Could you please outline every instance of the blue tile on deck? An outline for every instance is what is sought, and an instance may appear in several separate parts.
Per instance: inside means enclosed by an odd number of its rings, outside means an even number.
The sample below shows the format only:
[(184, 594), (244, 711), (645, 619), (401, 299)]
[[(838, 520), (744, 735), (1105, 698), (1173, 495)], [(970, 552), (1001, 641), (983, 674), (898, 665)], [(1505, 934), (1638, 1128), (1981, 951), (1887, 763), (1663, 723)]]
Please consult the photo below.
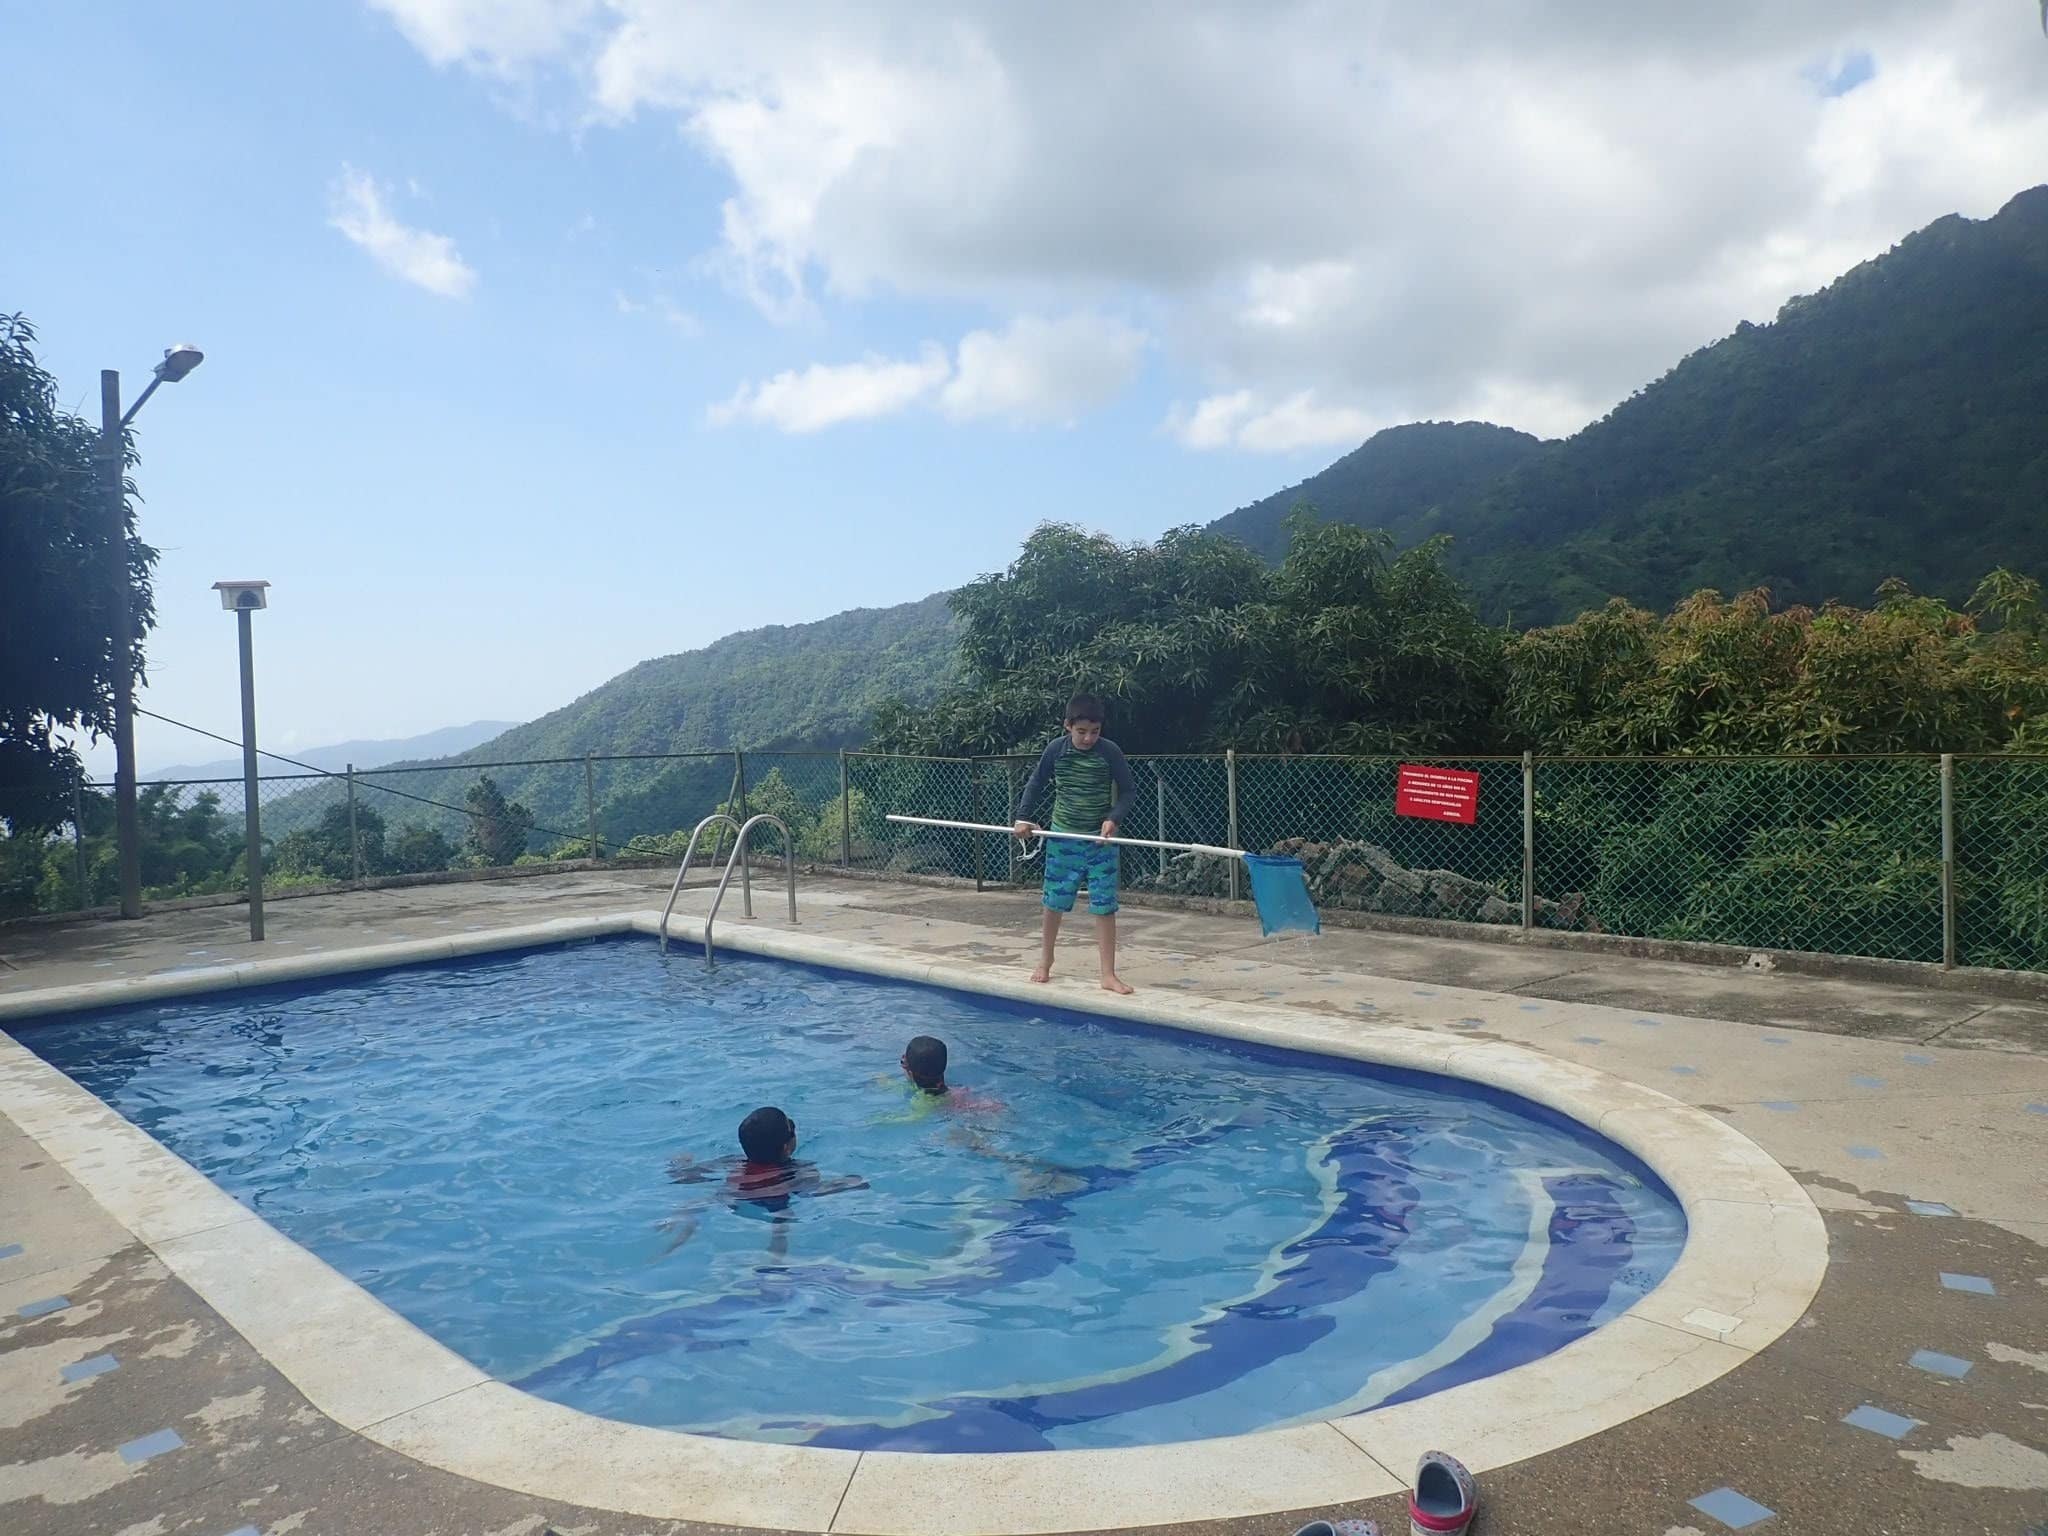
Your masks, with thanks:
[(1688, 1501), (1692, 1507), (1729, 1528), (1740, 1530), (1774, 1518), (1774, 1511), (1729, 1487), (1723, 1487)]
[(1647, 1018), (1637, 1018), (1632, 1021), (1635, 1025), (1642, 1027), (1655, 1028), (1661, 1027), (1661, 1021)]
[(58, 1296), (44, 1298), (21, 1304), (17, 1309), (20, 1316), (24, 1318), (36, 1318), (66, 1309), (70, 1305), (67, 1298)]
[(1669, 1068), (1670, 1072), (1676, 1075), (1698, 1075), (1698, 1068), (1688, 1065), (1675, 1065)]
[(1906, 1203), (1910, 1211), (1917, 1215), (1931, 1217), (1952, 1216), (1956, 1214), (1954, 1208), (1944, 1202), (1912, 1200), (1908, 1199)]
[(117, 1370), (120, 1364), (112, 1354), (102, 1354), (61, 1367), (60, 1378), (67, 1383), (74, 1383)]
[(1789, 1042), (1785, 1037), (1763, 1037), (1762, 1043), (1771, 1046), (1786, 1046)]
[(1575, 1037), (1576, 1043), (1592, 1045), (1597, 1045), (1603, 1043), (1602, 1037), (1588, 1036)]
[(175, 1431), (167, 1428), (129, 1442), (119, 1447), (119, 1454), (123, 1460), (132, 1464), (145, 1462), (157, 1456), (182, 1447), (184, 1443)]
[(1885, 1080), (1881, 1078), (1872, 1076), (1855, 1076), (1851, 1081), (1856, 1086), (1864, 1088), (1880, 1088), (1885, 1086)]
[(0, 1260), (11, 1258), (19, 1255), (25, 1251), (23, 1245), (18, 1243), (0, 1245)]
[(1919, 1053), (1906, 1053), (1902, 1059), (1909, 1064), (1919, 1066), (1933, 1065), (1935, 1058), (1930, 1055)]
[(1941, 1272), (1940, 1277), (1941, 1284), (1948, 1289), (1977, 1295), (1996, 1296), (1995, 1286), (1987, 1277)]
[(2031, 1102), (2025, 1106), (2026, 1112), (2048, 1115), (2048, 1104)]
[(1434, 989), (1418, 988), (1413, 990), (1413, 995), (1427, 997), (1433, 997), (1439, 994)]
[(1476, 1018), (1466, 1017), (1455, 1021), (1455, 1027), (1464, 1028), (1478, 1028), (1483, 1027), (1483, 1021)]
[(1520, 1006), (1520, 1011), (1531, 1012), (1543, 1011), (1545, 1005), (1538, 1003), (1525, 1003)]
[(1843, 1418), (1842, 1423), (1895, 1440), (1900, 1440), (1922, 1425), (1922, 1421), (1864, 1404)]
[(1845, 1149), (1852, 1158), (1863, 1160), (1884, 1160), (1884, 1154), (1879, 1148), (1857, 1145), (1850, 1146)]
[(1929, 1373), (1953, 1379), (1959, 1379), (1967, 1375), (1972, 1368), (1973, 1362), (1935, 1351), (1922, 1349), (1912, 1354), (1908, 1363), (1916, 1368)]

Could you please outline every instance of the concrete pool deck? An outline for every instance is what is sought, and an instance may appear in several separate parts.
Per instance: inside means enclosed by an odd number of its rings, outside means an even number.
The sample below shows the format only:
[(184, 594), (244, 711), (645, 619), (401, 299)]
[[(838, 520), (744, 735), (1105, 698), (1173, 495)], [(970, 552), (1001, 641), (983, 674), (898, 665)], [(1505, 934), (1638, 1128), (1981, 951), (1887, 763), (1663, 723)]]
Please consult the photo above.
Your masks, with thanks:
[[(1354, 932), (1264, 946), (1244, 920), (1136, 910), (1126, 920), (1126, 975), (1149, 994), (1295, 1016), (1308, 1036), (1391, 1031), (1437, 1059), (1541, 1052), (1564, 1078), (1585, 1067), (1687, 1103), (1756, 1142), (1793, 1173), (1824, 1214), (1834, 1263), (1792, 1331), (1705, 1385), (1558, 1450), (1554, 1425), (1539, 1425), (1526, 1459), (1483, 1454), (1487, 1530), (1716, 1532), (1736, 1505), (1703, 1498), (1727, 1487), (1774, 1511), (1780, 1530), (2020, 1531), (2048, 1509), (2048, 1065), (2038, 1048), (2048, 1009), (1961, 994)], [(0, 1529), (228, 1533), (236, 1530), (615, 1532), (691, 1528), (511, 1493), (541, 1442), (477, 1446), (479, 1477), (456, 1476), (378, 1444), (314, 1405), (147, 1246), (82, 1190), (47, 1147), (0, 1119), (0, 1255), (0, 1360)], [(665, 878), (631, 871), (311, 898), (274, 904), (264, 959), (658, 906)], [(1030, 897), (807, 878), (804, 933), (913, 953), (950, 969), (1015, 968), (1037, 923)], [(0, 997), (254, 959), (232, 908), (158, 914), (142, 922), (0, 929)], [(1319, 1487), (1303, 1463), (1298, 1508), (1370, 1514), (1393, 1530), (1399, 1504), (1366, 1484)], [(1459, 1451), (1506, 1425), (1457, 1423), (1447, 1402), (1411, 1404), (1413, 1433)], [(1172, 1473), (1156, 1519), (1182, 1520), (1227, 1503), (1224, 1489), (1205, 1501), (1199, 1457)], [(1741, 1350), (1680, 1316), (1640, 1322), (1700, 1350)], [(851, 1482), (828, 1522), (843, 1530), (899, 1529), (861, 1507)], [(933, 1530), (976, 1529), (966, 1504), (926, 1500)], [(1213, 1524), (1217, 1530), (1290, 1532), (1300, 1520), (1281, 1514)], [(784, 931), (764, 899), (761, 920), (720, 930), (769, 937)], [(1085, 939), (1062, 951), (1071, 978), (1091, 974)], [(747, 1518), (722, 1497), (703, 1506), (725, 1521)], [(1126, 1478), (1105, 1463), (1101, 1508)], [(770, 1489), (755, 1488), (755, 1520), (778, 1507)], [(630, 1485), (636, 1469), (621, 1443), (616, 1479)], [(1070, 1495), (1083, 1514), (1095, 1496), (1080, 1477)], [(1918, 1215), (1906, 1201), (1945, 1204), (1955, 1215)], [(1066, 1509), (1050, 1528), (1086, 1528)], [(787, 1523), (825, 1525), (806, 1507)], [(1398, 1466), (1407, 1444), (1378, 1452)]]

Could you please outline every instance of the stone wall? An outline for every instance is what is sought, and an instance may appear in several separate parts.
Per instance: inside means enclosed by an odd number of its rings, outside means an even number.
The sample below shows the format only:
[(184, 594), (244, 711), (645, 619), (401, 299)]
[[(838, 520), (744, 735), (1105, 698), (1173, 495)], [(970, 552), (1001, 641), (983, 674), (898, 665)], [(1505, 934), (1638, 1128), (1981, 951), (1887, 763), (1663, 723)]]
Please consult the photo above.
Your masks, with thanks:
[[(1515, 926), (1521, 922), (1520, 905), (1493, 885), (1443, 869), (1408, 869), (1380, 845), (1350, 840), (1325, 842), (1291, 839), (1276, 844), (1270, 852), (1301, 859), (1312, 898), (1318, 907)], [(1164, 894), (1217, 897), (1227, 894), (1229, 873), (1221, 859), (1185, 854), (1172, 860), (1151, 888)], [(1584, 910), (1584, 896), (1575, 892), (1557, 900), (1537, 897), (1534, 920), (1541, 927), (1572, 930), (1594, 928)]]

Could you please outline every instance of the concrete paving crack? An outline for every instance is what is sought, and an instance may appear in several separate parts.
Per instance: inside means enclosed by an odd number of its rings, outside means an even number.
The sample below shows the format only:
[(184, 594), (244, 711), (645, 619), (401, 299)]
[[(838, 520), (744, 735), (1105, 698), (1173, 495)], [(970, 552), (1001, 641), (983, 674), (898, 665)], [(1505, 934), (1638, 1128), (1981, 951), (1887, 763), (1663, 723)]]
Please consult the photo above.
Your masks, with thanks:
[[(1585, 974), (1591, 967), (1579, 966), (1555, 974), (1520, 983), (1510, 990), (1510, 995), (1529, 995), (1529, 989), (1539, 986), (1543, 986), (1568, 977)], [(1546, 997), (1544, 1001), (1566, 1001)]]
[(1980, 1017), (1994, 1008), (1997, 1004), (1989, 1004), (1963, 1017), (1944, 1025), (1919, 1040), (1921, 1044), (1933, 1043), (1951, 1031)]
[(865, 1451), (856, 1453), (855, 1465), (849, 1470), (848, 1477), (833, 1511), (824, 1528), (827, 1533), (836, 1529), (837, 1522), (851, 1489), (852, 1482), (857, 1475), (861, 1464), (866, 1455)]

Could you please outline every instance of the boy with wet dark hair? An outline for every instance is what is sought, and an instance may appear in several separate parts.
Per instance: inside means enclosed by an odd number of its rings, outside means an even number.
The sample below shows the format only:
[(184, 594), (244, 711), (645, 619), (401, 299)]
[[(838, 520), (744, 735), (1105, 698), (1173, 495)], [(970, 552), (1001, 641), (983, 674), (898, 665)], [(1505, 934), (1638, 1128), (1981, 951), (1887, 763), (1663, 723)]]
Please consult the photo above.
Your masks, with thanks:
[[(685, 1154), (670, 1162), (670, 1180), (680, 1184), (701, 1184), (724, 1178), (723, 1203), (734, 1209), (750, 1206), (770, 1213), (776, 1224), (770, 1247), (779, 1258), (786, 1250), (787, 1234), (782, 1230), (792, 1198), (801, 1195), (814, 1196), (869, 1187), (865, 1180), (853, 1175), (824, 1179), (813, 1164), (796, 1160), (797, 1128), (794, 1119), (775, 1106), (762, 1106), (744, 1117), (737, 1132), (743, 1156), (700, 1165)], [(678, 1232), (669, 1251), (686, 1241), (696, 1230), (695, 1205), (665, 1223)]]
[(931, 1036), (917, 1036), (909, 1042), (901, 1058), (901, 1064), (906, 1075), (919, 1091), (933, 1095), (945, 1095), (948, 1091), (945, 1075), (949, 1051), (943, 1041)]
[[(1122, 751), (1102, 734), (1104, 710), (1100, 697), (1079, 692), (1066, 705), (1065, 731), (1048, 744), (1017, 802), (1014, 833), (1023, 840), (1042, 830), (1030, 817), (1031, 810), (1049, 785), (1054, 793), (1050, 830), (1111, 839), (1135, 800), (1135, 783)], [(1030, 979), (1041, 984), (1049, 980), (1062, 916), (1071, 911), (1085, 883), (1096, 924), (1102, 988), (1125, 995), (1134, 990), (1120, 979), (1115, 969), (1119, 871), (1118, 850), (1113, 844), (1050, 837), (1044, 841), (1043, 917), (1040, 959)]]
[(908, 1043), (901, 1058), (902, 1070), (917, 1092), (910, 1115), (890, 1117), (897, 1121), (915, 1118), (932, 1108), (971, 1113), (990, 1113), (1004, 1110), (1002, 1102), (984, 1093), (950, 1084), (946, 1077), (949, 1055), (945, 1042), (933, 1036), (917, 1036)]
[(738, 1129), (738, 1139), (748, 1164), (763, 1168), (791, 1165), (796, 1141), (795, 1121), (779, 1108), (767, 1106), (755, 1110), (743, 1119)]

